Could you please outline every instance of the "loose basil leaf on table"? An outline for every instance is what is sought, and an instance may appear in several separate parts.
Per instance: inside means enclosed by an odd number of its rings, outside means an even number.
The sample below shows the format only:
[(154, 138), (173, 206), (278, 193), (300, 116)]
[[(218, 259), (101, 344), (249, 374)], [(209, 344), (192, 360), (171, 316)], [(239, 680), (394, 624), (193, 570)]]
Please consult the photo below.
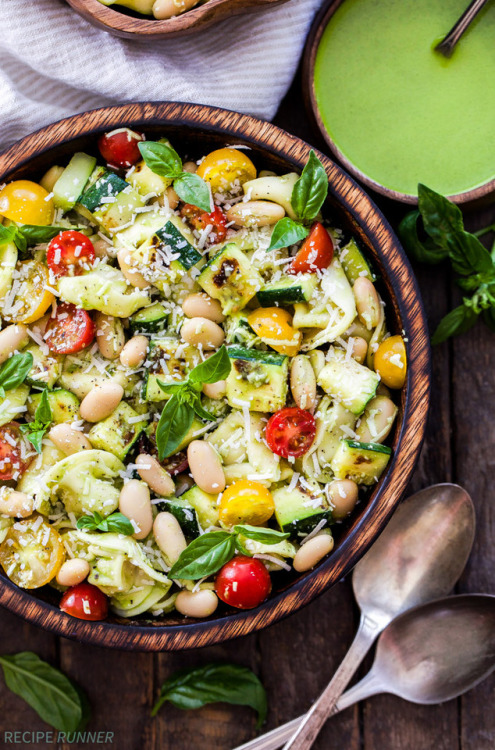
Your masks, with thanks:
[(257, 527), (245, 524), (247, 525), (235, 525), (233, 531), (237, 534), (239, 534), (249, 539), (268, 545), (277, 544), (286, 539), (289, 538), (290, 534), (263, 527)]
[(220, 702), (236, 705), (246, 705), (254, 709), (258, 715), (257, 728), (259, 729), (265, 721), (267, 713), (267, 698), (265, 689), (256, 675), (248, 668), (233, 664), (216, 664), (212, 663), (198, 668), (180, 670), (163, 683), (159, 697), (152, 710), (152, 716), (156, 715), (165, 702), (169, 702), (176, 707), (185, 710), (198, 709), (208, 704)]
[(115, 512), (105, 518), (96, 511), (91, 515), (81, 516), (77, 521), (77, 528), (81, 530), (85, 530), (89, 531), (96, 530), (103, 532), (111, 532), (124, 534), (130, 536), (134, 534), (135, 530), (131, 522), (126, 516), (119, 512)]
[(225, 531), (206, 532), (190, 543), (170, 570), (168, 576), (175, 579), (198, 580), (216, 573), (220, 568), (235, 555), (235, 535)]
[(465, 332), (471, 328), (476, 322), (477, 318), (477, 313), (470, 308), (464, 305), (460, 305), (448, 313), (441, 321), (432, 337), (431, 341), (433, 345), (441, 343), (451, 336)]
[(286, 217), (277, 222), (272, 233), (269, 246), (267, 251), (288, 247), (295, 244), (299, 241), (305, 238), (308, 234), (309, 230), (299, 222)]
[(89, 718), (89, 705), (86, 697), (82, 690), (60, 671), (41, 659), (34, 652), (20, 652), (20, 653), (0, 656), (0, 664), (3, 670), (6, 685), (10, 690), (23, 699), (35, 710), (42, 720), (58, 730), (65, 732), (74, 732), (83, 729)]
[(4, 399), (6, 391), (14, 389), (23, 383), (33, 364), (33, 355), (29, 352), (23, 353), (15, 354), (5, 361), (0, 368), (0, 397)]
[(432, 265), (439, 263), (448, 257), (448, 252), (446, 249), (439, 247), (429, 238), (424, 241), (420, 240), (417, 229), (417, 223), (420, 216), (420, 211), (412, 211), (406, 215), (399, 225), (398, 233), (402, 242), (407, 249), (409, 254), (414, 260)]
[(51, 408), (49, 403), (47, 390), (43, 390), (39, 404), (35, 412), (35, 416), (33, 421), (20, 425), (20, 429), (24, 433), (35, 449), (37, 453), (41, 453), (42, 447), (42, 440), (51, 425), (53, 417)]

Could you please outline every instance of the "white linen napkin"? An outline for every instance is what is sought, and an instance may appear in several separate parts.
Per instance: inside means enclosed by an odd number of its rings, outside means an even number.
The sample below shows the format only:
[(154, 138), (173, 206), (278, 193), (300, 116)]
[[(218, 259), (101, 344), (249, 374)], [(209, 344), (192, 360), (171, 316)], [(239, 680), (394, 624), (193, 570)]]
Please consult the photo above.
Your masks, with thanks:
[(255, 115), (265, 119), (273, 117), (294, 76), (311, 20), (321, 0), (291, 0), (282, 6), (226, 20), (204, 31), (183, 38), (142, 43), (118, 38), (94, 27), (79, 16), (62, 0), (0, 0), (0, 148), (5, 146), (45, 124), (81, 111), (114, 103), (150, 100), (172, 100), (214, 105)]

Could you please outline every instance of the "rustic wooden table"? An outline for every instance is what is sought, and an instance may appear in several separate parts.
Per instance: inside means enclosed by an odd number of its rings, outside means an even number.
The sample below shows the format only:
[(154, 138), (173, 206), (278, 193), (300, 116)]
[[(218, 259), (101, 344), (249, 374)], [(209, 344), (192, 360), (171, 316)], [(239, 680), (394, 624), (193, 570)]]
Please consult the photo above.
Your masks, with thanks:
[[(335, 670), (351, 643), (358, 621), (350, 583), (347, 579), (292, 617), (260, 633), (227, 644), (187, 653), (153, 655), (105, 650), (54, 637), (4, 611), (0, 612), (1, 652), (6, 653), (29, 649), (59, 666), (80, 683), (91, 699), (93, 718), (89, 728), (114, 733), (113, 744), (100, 745), (125, 750), (229, 750), (255, 736), (255, 718), (252, 710), (224, 705), (210, 706), (198, 711), (183, 712), (167, 704), (154, 720), (149, 714), (160, 685), (175, 669), (216, 660), (232, 661), (249, 666), (262, 678), (269, 695), (269, 715), (265, 729), (270, 729), (304, 712), (312, 704)], [(476, 507), (478, 528), (473, 553), (458, 587), (459, 592), (493, 592), (495, 581), (495, 517), (492, 504), (491, 473), (494, 469), (495, 433), (493, 428), (495, 337), (481, 322), (471, 332), (435, 349), (433, 356), (433, 389), (429, 429), (410, 491), (441, 481), (456, 481), (470, 491)], [(415, 706), (389, 696), (375, 697), (329, 720), (315, 745), (316, 750), (490, 750), (495, 747), (495, 714), (493, 707), (494, 675), (465, 697), (436, 707)], [(446, 267), (416, 268), (431, 326), (435, 325), (457, 296)], [(297, 78), (276, 117), (276, 123), (325, 151), (321, 139), (312, 132), (303, 109), (300, 82)], [(0, 679), (1, 731), (43, 731), (47, 728), (24, 702), (4, 689)], [(493, 207), (469, 215), (466, 220), (469, 229), (485, 226), (495, 219)], [(387, 217), (396, 225), (404, 208), (377, 199)], [(43, 741), (24, 743), (42, 749), (56, 746)], [(82, 750), (89, 745), (81, 743), (69, 745)], [(369, 659), (360, 672), (368, 669)]]

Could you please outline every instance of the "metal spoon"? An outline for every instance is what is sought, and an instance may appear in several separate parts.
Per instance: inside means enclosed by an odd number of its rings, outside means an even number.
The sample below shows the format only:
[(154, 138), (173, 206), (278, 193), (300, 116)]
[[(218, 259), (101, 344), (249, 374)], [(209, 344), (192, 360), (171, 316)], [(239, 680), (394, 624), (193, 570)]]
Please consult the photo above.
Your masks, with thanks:
[(484, 6), (488, 0), (473, 0), (466, 10), (449, 32), (434, 48), (448, 58), (451, 56), (456, 45), (469, 26)]
[[(375, 659), (370, 672), (357, 684), (341, 696), (332, 711), (332, 715), (358, 702), (378, 693), (390, 693), (417, 704), (437, 704), (454, 698), (468, 691), (488, 676), (495, 669), (495, 596), (474, 594), (448, 597), (416, 607), (397, 617), (383, 632), (378, 641)], [(300, 719), (296, 719), (280, 728), (241, 746), (236, 750), (276, 750)]]
[[(303, 750), (310, 747), (357, 668), (382, 630), (399, 614), (412, 607), (445, 595), (450, 592), (463, 571), (473, 543), (475, 523), (473, 503), (467, 492), (455, 484), (438, 484), (425, 489), (408, 498), (397, 510), (383, 533), (357, 565), (353, 574), (354, 593), (361, 610), (360, 624), (355, 638), (347, 654), (328, 686), (307, 714), (269, 733), (273, 738), (273, 744), (265, 747), (279, 748), (294, 731), (298, 730), (287, 747)], [(242, 750), (253, 750), (264, 745), (256, 744), (260, 739), (242, 745)]]

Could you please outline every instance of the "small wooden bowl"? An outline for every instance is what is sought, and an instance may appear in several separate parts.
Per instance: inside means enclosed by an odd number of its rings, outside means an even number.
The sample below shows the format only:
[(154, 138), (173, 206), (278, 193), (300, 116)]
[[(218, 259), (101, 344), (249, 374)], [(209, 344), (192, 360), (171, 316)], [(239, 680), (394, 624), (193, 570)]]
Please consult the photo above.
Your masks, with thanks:
[[(344, 0), (329, 0), (320, 10), (314, 19), (307, 38), (303, 58), (302, 75), (304, 100), (306, 109), (311, 120), (322, 136), (332, 153), (347, 170), (363, 184), (387, 198), (405, 203), (416, 205), (418, 201), (417, 196), (403, 193), (387, 188), (360, 171), (340, 150), (327, 131), (320, 115), (316, 95), (314, 83), (314, 76), (316, 56), (321, 38), (330, 20)], [(458, 204), (464, 204), (468, 208), (473, 208), (488, 202), (495, 191), (495, 178), (478, 187), (449, 197), (450, 200)]]
[[(281, 572), (273, 577), (273, 591), (267, 601), (252, 611), (234, 611), (221, 605), (213, 616), (202, 621), (188, 620), (176, 613), (160, 619), (138, 618), (127, 620), (113, 616), (102, 622), (88, 622), (70, 617), (58, 609), (59, 594), (49, 587), (35, 591), (22, 590), (0, 574), (0, 604), (22, 617), (60, 635), (102, 646), (145, 651), (177, 650), (204, 646), (247, 634), (265, 627), (300, 609), (347, 574), (381, 532), (405, 491), (420, 451), (425, 432), (430, 386), (430, 355), (427, 325), (418, 287), (407, 259), (393, 231), (366, 193), (336, 163), (319, 153), (329, 179), (329, 194), (325, 208), (342, 228), (358, 236), (381, 278), (381, 292), (386, 302), (389, 325), (393, 332), (405, 331), (408, 360), (407, 384), (400, 394), (399, 415), (392, 440), (393, 456), (386, 472), (367, 500), (359, 505), (350, 522), (333, 527), (337, 540), (333, 553), (314, 570), (301, 575)], [(178, 103), (138, 103), (101, 109), (74, 116), (44, 128), (16, 143), (0, 155), (0, 182), (22, 178), (39, 178), (48, 167), (68, 160), (75, 151), (95, 151), (97, 134), (126, 125), (152, 136), (167, 136), (180, 153), (194, 159), (224, 145), (243, 144), (251, 148), (249, 155), (259, 167), (280, 172), (303, 169), (312, 148), (303, 141), (264, 121), (229, 111), (204, 106)]]
[(114, 35), (135, 40), (164, 39), (174, 37), (185, 36), (208, 27), (215, 23), (237, 15), (254, 12), (283, 3), (289, 0), (211, 0), (180, 15), (167, 20), (158, 20), (129, 12), (122, 6), (109, 7), (104, 5), (97, 0), (67, 0), (68, 4), (79, 14), (95, 26), (104, 30)]

